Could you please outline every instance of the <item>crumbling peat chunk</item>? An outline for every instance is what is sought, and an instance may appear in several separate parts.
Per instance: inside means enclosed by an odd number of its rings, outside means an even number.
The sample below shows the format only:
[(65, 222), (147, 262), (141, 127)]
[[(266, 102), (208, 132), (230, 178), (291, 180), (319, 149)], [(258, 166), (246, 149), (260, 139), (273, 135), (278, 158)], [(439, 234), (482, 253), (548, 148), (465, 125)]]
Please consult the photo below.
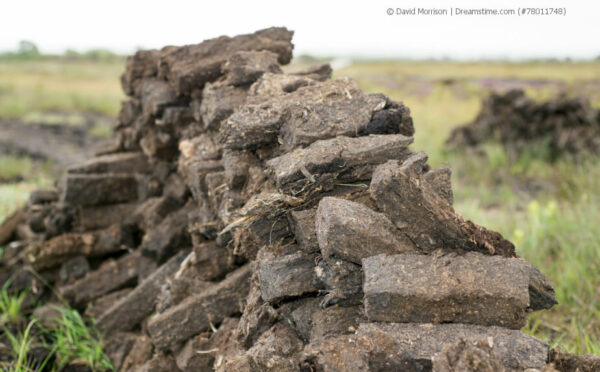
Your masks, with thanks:
[(379, 108), (373, 113), (370, 121), (364, 130), (364, 134), (392, 134), (396, 133), (408, 136), (414, 136), (414, 129), (413, 120), (410, 114), (410, 109), (400, 102), (396, 102), (391, 100), (382, 94), (377, 93), (370, 95), (371, 99), (379, 98), (380, 97), (385, 100), (385, 104), (383, 107)]
[[(333, 80), (300, 88), (294, 92), (280, 98), (281, 103), (279, 113), (277, 109), (273, 110), (273, 114), (279, 114), (281, 123), (279, 141), (284, 149), (289, 151), (299, 146), (306, 146), (316, 141), (341, 136), (355, 137), (366, 134), (371, 134), (366, 132), (374, 113), (385, 107), (386, 97), (382, 95), (366, 95), (362, 92), (357, 83), (346, 78)], [(386, 134), (374, 132), (372, 134)]]
[(360, 264), (363, 258), (383, 253), (391, 254), (398, 253), (417, 253), (416, 249), (410, 240), (398, 230), (388, 218), (383, 214), (376, 212), (361, 204), (347, 200), (330, 197), (325, 197), (320, 201), (316, 216), (316, 233), (323, 257), (327, 258), (332, 257)]
[(255, 83), (250, 86), (249, 95), (256, 98), (251, 98), (252, 103), (258, 103), (268, 98), (280, 97), (293, 92), (302, 87), (318, 84), (319, 83), (311, 78), (292, 74), (276, 74), (267, 72), (260, 77)]
[(477, 251), (488, 254), (512, 257), (516, 256), (514, 245), (500, 234), (465, 220), (457, 214), (448, 202), (448, 197), (439, 194), (435, 188), (431, 186), (423, 176), (426, 169), (426, 155), (418, 152), (403, 162), (391, 160), (381, 165), (374, 171), (370, 187), (371, 196), (375, 201), (379, 209), (387, 215), (395, 225), (401, 229), (417, 246), (422, 252), (431, 252), (438, 249)]
[(71, 233), (60, 235), (49, 240), (41, 242), (33, 242), (28, 245), (25, 251), (25, 256), (28, 263), (37, 270), (42, 270), (52, 268), (66, 262), (72, 258), (82, 255), (88, 257), (100, 257), (134, 247), (134, 243), (132, 232), (129, 228), (118, 225), (113, 225), (107, 229), (88, 233)]
[(270, 51), (276, 54), (279, 63), (286, 64), (291, 60), (293, 46), (291, 40), (293, 33), (284, 28), (273, 28), (256, 31), (254, 34), (240, 35), (232, 38), (224, 36), (218, 38), (207, 40), (199, 44), (180, 47), (167, 47), (162, 49), (160, 53), (159, 72), (159, 77), (165, 78), (174, 89), (178, 95), (189, 95), (193, 89), (202, 88), (206, 82), (213, 81), (223, 74), (222, 67), (234, 53), (241, 51)]
[(401, 135), (373, 135), (363, 137), (353, 138), (341, 136), (331, 139), (318, 141), (307, 147), (298, 149), (267, 161), (267, 167), (273, 180), (280, 189), (293, 195), (302, 194), (309, 194), (316, 191), (331, 188), (337, 183), (352, 183), (370, 179), (374, 169), (389, 159), (405, 160), (411, 153), (407, 146), (412, 142), (412, 138)]
[(300, 199), (279, 193), (265, 192), (252, 196), (231, 218), (232, 222), (219, 232), (217, 239), (218, 244), (227, 244), (232, 241), (235, 255), (245, 256), (248, 260), (254, 260), (259, 249), (267, 245), (272, 246), (283, 245), (285, 240), (289, 238), (291, 234), (285, 212), (289, 209), (299, 204)]
[(222, 278), (226, 274), (234, 269), (234, 262), (235, 260), (230, 250), (223, 247), (218, 246), (215, 241), (209, 241), (194, 245), (194, 247), (188, 270), (181, 273), (184, 275), (189, 273), (201, 280), (214, 280)]

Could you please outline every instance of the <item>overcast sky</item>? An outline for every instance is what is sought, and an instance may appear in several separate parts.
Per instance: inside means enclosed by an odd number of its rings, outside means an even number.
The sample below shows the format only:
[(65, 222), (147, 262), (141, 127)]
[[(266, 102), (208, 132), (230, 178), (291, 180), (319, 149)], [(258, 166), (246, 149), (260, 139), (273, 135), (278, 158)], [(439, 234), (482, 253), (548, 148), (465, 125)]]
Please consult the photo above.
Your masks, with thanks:
[[(503, 58), (517, 59), (547, 57), (593, 58), (600, 55), (600, 0), (387, 0), (337, 1), (327, 0), (279, 1), (175, 0), (162, 1), (114, 0), (89, 1), (81, 0), (5, 0), (0, 5), (0, 50), (15, 50), (20, 40), (32, 40), (44, 52), (60, 53), (69, 48), (81, 51), (96, 48), (107, 48), (122, 53), (130, 53), (139, 47), (148, 48), (195, 43), (207, 38), (244, 33), (271, 26), (285, 26), (295, 31), (295, 55), (305, 53), (322, 56), (360, 56), (364, 57), (439, 58), (449, 57), (458, 59)], [(515, 8), (526, 7), (567, 7), (567, 16), (415, 16), (387, 15), (388, 9), (420, 7), (427, 8)]]

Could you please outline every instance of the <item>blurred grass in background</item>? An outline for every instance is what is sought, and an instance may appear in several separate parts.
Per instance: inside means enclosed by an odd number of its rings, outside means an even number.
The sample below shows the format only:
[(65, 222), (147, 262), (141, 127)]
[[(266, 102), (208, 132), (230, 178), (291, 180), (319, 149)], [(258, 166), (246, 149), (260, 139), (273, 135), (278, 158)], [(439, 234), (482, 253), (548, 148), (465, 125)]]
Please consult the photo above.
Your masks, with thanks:
[(39, 188), (48, 187), (52, 184), (52, 177), (54, 173), (53, 163), (47, 162), (35, 162), (31, 159), (26, 157), (18, 157), (6, 155), (0, 157), (0, 223), (11, 214), (26, 202), (31, 191)]
[(124, 62), (120, 60), (105, 62), (89, 60), (72, 60), (60, 58), (44, 60), (12, 60), (0, 62), (0, 117), (17, 119), (52, 110), (102, 113), (108, 115), (116, 115), (120, 106), (120, 102), (124, 96), (120, 89), (119, 77), (124, 69)]
[[(574, 160), (564, 158), (550, 165), (540, 157), (545, 148), (536, 147), (514, 159), (509, 157), (500, 145), (485, 145), (481, 151), (449, 152), (444, 149), (444, 143), (453, 127), (466, 123), (473, 119), (481, 107), (481, 99), (493, 89), (523, 88), (534, 99), (548, 99), (559, 92), (588, 97), (595, 107), (600, 107), (600, 62), (536, 62), (514, 63), (490, 62), (462, 63), (443, 61), (392, 61), (372, 62), (364, 61), (335, 71), (335, 77), (348, 76), (357, 80), (363, 89), (369, 92), (382, 92), (397, 100), (402, 101), (411, 109), (416, 130), (414, 150), (427, 152), (434, 167), (446, 164), (452, 168), (456, 210), (466, 218), (500, 232), (516, 244), (519, 254), (538, 266), (553, 281), (560, 304), (551, 310), (532, 314), (526, 331), (570, 352), (600, 354), (600, 229), (596, 228), (600, 221), (600, 160), (596, 158)], [(50, 111), (91, 111), (115, 116), (123, 98), (118, 79), (124, 67), (123, 60), (98, 61), (75, 59), (67, 60), (0, 61), (0, 117), (25, 118), (35, 121), (36, 115)], [(28, 177), (23, 183), (0, 184), (0, 220), (24, 202), (32, 189), (52, 184), (48, 176)], [(0, 166), (0, 173), (18, 174), (21, 169), (33, 169), (24, 164)]]

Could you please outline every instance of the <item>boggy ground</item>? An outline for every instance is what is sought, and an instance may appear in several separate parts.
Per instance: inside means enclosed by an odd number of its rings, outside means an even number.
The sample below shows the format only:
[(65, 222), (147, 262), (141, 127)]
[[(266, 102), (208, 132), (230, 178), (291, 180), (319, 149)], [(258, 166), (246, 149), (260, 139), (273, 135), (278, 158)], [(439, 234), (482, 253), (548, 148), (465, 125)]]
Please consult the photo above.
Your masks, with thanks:
[[(110, 135), (113, 119), (99, 114), (87, 113), (75, 114), (56, 112), (50, 112), (35, 116), (31, 116), (25, 120), (0, 118), (0, 156), (7, 156), (27, 158), (40, 162), (48, 161), (55, 164), (59, 170), (63, 170), (68, 166), (92, 157), (97, 146)], [(0, 181), (4, 182), (11, 181), (4, 173)]]

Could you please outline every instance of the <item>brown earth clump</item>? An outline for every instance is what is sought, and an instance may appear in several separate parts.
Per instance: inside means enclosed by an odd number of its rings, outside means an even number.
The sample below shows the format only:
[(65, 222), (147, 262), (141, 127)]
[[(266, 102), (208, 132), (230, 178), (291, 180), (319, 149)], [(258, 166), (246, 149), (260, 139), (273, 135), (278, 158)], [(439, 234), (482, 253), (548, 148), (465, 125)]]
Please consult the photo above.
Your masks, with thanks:
[[(426, 371), (543, 369), (548, 362), (548, 344), (520, 331), (530, 311), (552, 308), (556, 301), (551, 283), (539, 270), (516, 256), (514, 246), (499, 234), (462, 218), (453, 211), (449, 168), (431, 169), (424, 153), (411, 152), (413, 125), (408, 107), (381, 94), (365, 94), (351, 79), (328, 80), (332, 69), (322, 66), (294, 74), (283, 73), (280, 64), (290, 61), (292, 33), (284, 28), (273, 28), (248, 35), (218, 38), (194, 45), (139, 52), (129, 58), (122, 83), (130, 99), (124, 103), (115, 128), (115, 143), (102, 149), (96, 158), (68, 169), (56, 190), (33, 193), (28, 204), (0, 228), (1, 244), (9, 243), (0, 268), (0, 283), (10, 278), (10, 292), (30, 287), (29, 306), (40, 301), (57, 301), (57, 294), (76, 308), (97, 319), (109, 356), (118, 371)], [(58, 290), (52, 293), (44, 282), (52, 284)]]
[(549, 159), (555, 159), (564, 154), (571, 154), (575, 155), (585, 152), (595, 154), (600, 154), (600, 111), (592, 108), (587, 100), (583, 98), (568, 98), (562, 95), (552, 100), (541, 102), (537, 102), (526, 96), (523, 90), (511, 90), (504, 93), (493, 93), (483, 102), (482, 109), (473, 122), (454, 129), (447, 143), (454, 148), (473, 147), (488, 142), (497, 142), (502, 144), (512, 153), (518, 153), (535, 145), (548, 146)]

